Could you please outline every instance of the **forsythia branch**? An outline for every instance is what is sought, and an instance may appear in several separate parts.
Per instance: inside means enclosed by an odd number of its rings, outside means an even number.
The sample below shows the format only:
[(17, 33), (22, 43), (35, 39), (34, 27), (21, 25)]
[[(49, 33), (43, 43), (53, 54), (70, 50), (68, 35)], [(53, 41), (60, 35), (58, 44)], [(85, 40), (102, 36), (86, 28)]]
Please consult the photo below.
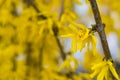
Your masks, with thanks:
[(96, 24), (97, 25), (93, 27), (98, 33), (100, 37), (102, 45), (104, 52), (104, 53), (106, 60), (111, 59), (112, 59), (109, 48), (108, 43), (106, 38), (105, 31), (104, 30), (105, 26), (102, 22), (99, 11), (96, 0), (89, 0), (91, 5), (94, 16)]
[[(97, 4), (96, 0), (89, 0), (91, 5), (94, 16), (96, 24), (97, 25), (93, 26), (93, 30), (96, 30), (98, 33), (100, 37), (102, 45), (104, 51), (105, 59), (107, 60), (111, 60), (112, 59), (109, 48), (108, 44), (105, 33), (104, 28), (105, 28), (105, 24), (103, 24), (101, 18)], [(115, 68), (116, 68), (116, 64), (114, 63), (113, 63)], [(117, 73), (119, 73), (118, 70)], [(112, 75), (113, 79), (114, 79), (114, 78)]]
[[(62, 59), (65, 60), (66, 56), (64, 50), (63, 52), (63, 48), (60, 42), (60, 41), (57, 36), (58, 32), (58, 30), (57, 26), (53, 26), (53, 30), (56, 41), (59, 47)], [(55, 24), (54, 23), (54, 25), (55, 25)]]
[[(41, 12), (37, 7), (34, 1), (32, 0), (24, 0), (24, 1), (28, 6), (32, 6), (38, 14), (39, 13)], [(46, 16), (42, 15), (38, 16), (43, 19), (46, 19)]]
[[(58, 45), (61, 53), (62, 59), (65, 60), (66, 56), (64, 51), (63, 50), (62, 46), (57, 36), (58, 34), (58, 29), (56, 25), (54, 23), (53, 29), (54, 35), (56, 39)], [(59, 21), (61, 17), (63, 12), (64, 12), (64, 0), (61, 0), (61, 9), (58, 17)]]

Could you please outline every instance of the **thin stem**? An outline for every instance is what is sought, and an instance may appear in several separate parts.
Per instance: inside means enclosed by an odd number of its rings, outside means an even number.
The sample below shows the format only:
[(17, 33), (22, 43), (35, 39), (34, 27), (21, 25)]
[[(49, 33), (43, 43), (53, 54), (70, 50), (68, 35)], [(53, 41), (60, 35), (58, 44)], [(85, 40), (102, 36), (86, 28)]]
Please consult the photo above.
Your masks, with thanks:
[[(53, 29), (54, 35), (56, 39), (57, 43), (59, 47), (62, 59), (65, 60), (66, 59), (66, 55), (60, 42), (60, 41), (57, 36), (59, 31), (57, 26), (58, 25), (54, 24)], [(59, 22), (64, 11), (64, 1), (66, 0), (61, 0), (61, 7), (60, 12), (58, 18)]]
[(38, 67), (39, 65), (39, 70), (40, 72), (43, 68), (43, 55), (44, 47), (46, 42), (46, 38), (48, 33), (46, 32), (49, 32), (45, 29), (43, 34), (45, 35), (42, 37), (42, 42), (39, 52), (40, 52), (39, 55), (39, 60)]
[(53, 29), (54, 35), (57, 43), (59, 47), (62, 59), (65, 60), (66, 59), (66, 55), (60, 42), (60, 41), (57, 36), (58, 34), (58, 28), (54, 23)]
[(26, 72), (26, 76), (30, 76), (29, 75), (31, 64), (31, 58), (32, 48), (32, 44), (30, 42), (26, 42), (26, 52), (25, 50), (26, 56), (26, 64), (28, 67)]
[(31, 56), (31, 51), (32, 53), (31, 44), (31, 43), (26, 43), (27, 48), (26, 51), (27, 54), (26, 59), (26, 64), (29, 66), (31, 62), (31, 58), (30, 60)]
[(106, 38), (105, 31), (104, 30), (105, 26), (102, 22), (101, 18), (97, 4), (96, 0), (89, 0), (91, 5), (94, 16), (96, 24), (96, 26), (94, 26), (94, 28), (98, 33), (100, 37), (103, 49), (106, 60), (111, 59), (112, 59), (109, 48), (108, 43)]
[(13, 66), (12, 71), (16, 71), (17, 67), (17, 60), (16, 59), (17, 55), (15, 54), (12, 59)]

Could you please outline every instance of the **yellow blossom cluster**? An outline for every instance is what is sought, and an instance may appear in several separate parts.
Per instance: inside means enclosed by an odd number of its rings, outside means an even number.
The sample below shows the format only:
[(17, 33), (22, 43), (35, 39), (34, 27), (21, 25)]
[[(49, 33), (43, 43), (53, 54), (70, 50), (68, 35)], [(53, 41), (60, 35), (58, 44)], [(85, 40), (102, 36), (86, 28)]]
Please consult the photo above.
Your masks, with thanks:
[[(78, 4), (76, 5), (82, 6), (82, 0), (0, 0), (0, 80), (91, 80), (95, 79), (100, 80), (111, 80), (112, 78), (112, 74), (115, 79), (119, 80), (119, 76), (116, 71), (112, 62), (112, 60), (103, 60), (103, 55), (101, 55), (98, 51), (96, 46), (97, 44), (97, 39), (92, 29), (77, 21), (79, 17), (74, 10), (74, 5)], [(64, 49), (64, 40), (67, 38), (71, 39), (71, 49), (68, 53)], [(82, 52), (84, 49), (84, 62), (80, 61), (74, 57), (74, 54), (78, 51)], [(80, 65), (84, 69), (82, 73), (81, 71), (77, 72), (79, 68)], [(107, 16), (108, 18), (104, 18), (107, 23), (109, 23), (109, 18), (111, 18)], [(116, 7), (114, 3), (111, 8), (114, 10)], [(85, 0), (87, 4), (88, 4), (88, 0)], [(108, 6), (107, 2), (105, 4)], [(118, 8), (117, 10), (119, 12), (120, 12)], [(116, 1), (112, 1), (110, 2), (114, 2)], [(108, 29), (109, 33), (110, 29)]]

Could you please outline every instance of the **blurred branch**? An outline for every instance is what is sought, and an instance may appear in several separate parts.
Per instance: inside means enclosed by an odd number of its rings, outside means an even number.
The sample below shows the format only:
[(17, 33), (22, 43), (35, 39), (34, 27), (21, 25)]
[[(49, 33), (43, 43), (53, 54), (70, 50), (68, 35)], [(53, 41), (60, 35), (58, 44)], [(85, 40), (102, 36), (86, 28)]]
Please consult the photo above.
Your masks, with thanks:
[(17, 67), (17, 59), (16, 61), (17, 54), (15, 54), (12, 59), (13, 66), (12, 71), (16, 71)]
[[(54, 24), (53, 29), (54, 35), (55, 37), (60, 50), (62, 59), (65, 60), (66, 59), (66, 55), (60, 42), (60, 41), (57, 36), (59, 31), (57, 26), (58, 25)], [(60, 12), (58, 18), (59, 22), (64, 11), (64, 1), (66, 0), (61, 0), (61, 5)]]
[[(25, 2), (28, 6), (32, 6), (38, 14), (39, 13), (41, 12), (37, 6), (36, 5), (34, 1), (35, 0), (23, 0), (23, 2)], [(37, 16), (43, 19), (47, 19), (47, 17), (43, 15), (39, 15), (41, 16)]]
[(40, 13), (40, 11), (35, 4), (33, 0), (23, 0), (28, 6), (32, 6), (36, 11), (36, 12)]
[(43, 34), (45, 35), (42, 37), (42, 41), (41, 46), (39, 52), (39, 63), (38, 61), (39, 70), (40, 72), (43, 68), (43, 52), (46, 41), (47, 33), (48, 35), (48, 31), (49, 30), (45, 29)]
[[(60, 50), (61, 56), (64, 61), (66, 56), (65, 53), (66, 52), (64, 52), (61, 44), (60, 41), (57, 36), (58, 34), (58, 26), (57, 28), (56, 24), (53, 25), (53, 30), (55, 37), (57, 43)], [(25, 0), (23, 1), (29, 5), (29, 6), (33, 6), (33, 8), (37, 11), (35, 12), (40, 13), (41, 12), (36, 5), (33, 0)], [(64, 9), (63, 5), (64, 7), (64, 0), (62, 0), (61, 4), (61, 8), (59, 16), (59, 20), (60, 19)], [(42, 16), (38, 16), (44, 19), (48, 19), (43, 15), (40, 15)]]
[(54, 24), (53, 29), (54, 35), (57, 43), (59, 47), (62, 59), (65, 60), (66, 59), (66, 55), (60, 42), (60, 41), (57, 36), (58, 34), (58, 26), (57, 28), (56, 24)]
[(26, 56), (26, 63), (27, 67), (28, 67), (26, 72), (26, 76), (29, 76), (31, 64), (31, 59), (32, 47), (32, 43), (28, 42), (26, 42), (26, 52), (25, 50)]

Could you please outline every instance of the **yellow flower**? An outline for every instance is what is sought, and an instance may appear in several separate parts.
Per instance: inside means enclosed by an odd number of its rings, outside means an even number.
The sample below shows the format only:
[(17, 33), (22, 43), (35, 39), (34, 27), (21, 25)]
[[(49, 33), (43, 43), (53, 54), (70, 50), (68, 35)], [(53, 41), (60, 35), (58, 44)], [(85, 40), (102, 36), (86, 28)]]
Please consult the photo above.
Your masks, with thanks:
[(71, 23), (72, 21), (77, 19), (77, 15), (73, 12), (69, 10), (66, 9), (62, 15), (61, 18), (61, 22), (64, 23), (68, 22)]
[(52, 25), (53, 27), (53, 20), (50, 18), (46, 19), (48, 20), (43, 20), (38, 22), (38, 23), (41, 27), (39, 32), (41, 36), (41, 33), (42, 35), (44, 31), (47, 30), (49, 30), (47, 31), (51, 33), (49, 34), (53, 34)]
[(69, 29), (70, 28), (72, 32), (68, 34), (60, 36), (66, 38), (72, 38), (72, 44), (71, 42), (72, 46), (72, 51), (75, 52), (78, 50), (80, 50), (80, 51), (85, 47), (86, 43), (90, 43), (88, 44), (92, 43), (92, 48), (94, 48), (93, 53), (95, 53), (96, 49), (96, 38), (94, 37), (92, 33), (90, 33), (90, 30), (83, 25), (82, 24), (78, 24), (73, 22), (73, 23), (69, 25)]
[(69, 70), (75, 71), (78, 67), (78, 62), (79, 64), (78, 60), (73, 57), (68, 57), (63, 63), (60, 67), (59, 71), (60, 69), (60, 71), (64, 69), (66, 69), (66, 72), (71, 71)]
[[(85, 70), (87, 70), (89, 72), (93, 71), (91, 69), (93, 63), (97, 63), (102, 61), (103, 59), (103, 55), (101, 55), (97, 50), (95, 54), (96, 55), (94, 55), (92, 50), (89, 49), (88, 48), (84, 54), (83, 66)], [(87, 65), (87, 66), (86, 67), (86, 65)]]
[(105, 61), (107, 60), (105, 60), (97, 64), (95, 64), (93, 65), (92, 69), (94, 72), (90, 75), (92, 79), (93, 78), (97, 75), (97, 80), (104, 80), (105, 77), (105, 80), (110, 80), (110, 71), (114, 77), (118, 80), (120, 80), (118, 75), (115, 69), (111, 60)]
[(81, 0), (74, 0), (74, 1), (77, 5), (81, 5), (83, 4), (79, 1)]

